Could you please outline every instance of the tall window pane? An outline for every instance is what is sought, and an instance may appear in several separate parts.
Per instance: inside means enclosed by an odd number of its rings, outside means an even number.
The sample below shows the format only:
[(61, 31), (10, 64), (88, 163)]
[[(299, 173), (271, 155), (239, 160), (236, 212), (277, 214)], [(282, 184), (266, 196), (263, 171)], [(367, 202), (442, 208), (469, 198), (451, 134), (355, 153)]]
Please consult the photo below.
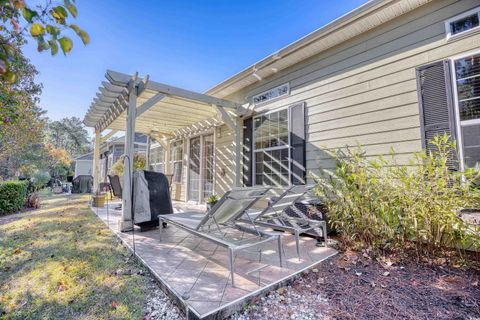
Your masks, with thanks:
[(179, 140), (180, 141), (176, 141), (171, 144), (171, 150), (170, 159), (172, 163), (173, 167), (173, 182), (177, 183), (181, 183), (182, 179), (183, 161), (183, 141)]
[(278, 112), (274, 112), (266, 115), (262, 115), (254, 118), (254, 142), (255, 172), (255, 185), (281, 186), (286, 186), (290, 184), (290, 179), (289, 156), (290, 151), (288, 135), (288, 110), (285, 109)]
[(457, 91), (458, 110), (460, 117), (460, 121), (462, 144), (462, 153), (465, 167), (478, 167), (480, 162), (480, 54), (463, 58), (455, 61), (455, 71)]
[(165, 167), (165, 150), (159, 145), (154, 145), (150, 148), (149, 157), (149, 161), (150, 169), (157, 172), (161, 172), (164, 173)]
[(203, 182), (202, 180), (203, 186), (203, 201), (213, 194), (214, 170), (214, 139), (213, 135), (208, 135), (203, 137), (203, 152), (202, 156), (203, 158), (202, 162), (203, 170), (202, 168)]
[(199, 189), (200, 185), (199, 184), (201, 179), (200, 175), (201, 155), (201, 142), (200, 137), (190, 139), (189, 158), (189, 172), (188, 177), (189, 175), (188, 194), (188, 200), (199, 201)]

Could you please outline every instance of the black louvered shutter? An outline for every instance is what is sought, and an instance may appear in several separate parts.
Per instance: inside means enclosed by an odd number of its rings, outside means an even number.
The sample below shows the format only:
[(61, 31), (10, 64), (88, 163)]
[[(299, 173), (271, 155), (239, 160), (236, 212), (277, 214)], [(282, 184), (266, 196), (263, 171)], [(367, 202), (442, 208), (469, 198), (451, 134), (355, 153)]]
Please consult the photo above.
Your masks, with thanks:
[(290, 119), (290, 124), (291, 164), (291, 173), (292, 171), (291, 180), (292, 184), (296, 185), (301, 184), (305, 184), (306, 180), (306, 147), (305, 138), (306, 140), (305, 131), (305, 103), (300, 103), (289, 107)]
[(243, 125), (243, 182), (244, 186), (252, 186), (253, 184), (252, 158), (253, 154), (253, 118), (249, 118), (244, 120)]
[[(436, 135), (448, 134), (452, 139), (456, 139), (455, 118), (452, 88), (450, 66), (448, 61), (440, 61), (424, 66), (418, 67), (416, 71), (417, 75), (417, 87), (419, 100), (422, 141), (422, 147), (431, 151), (433, 147), (428, 142)], [(451, 161), (450, 166), (454, 169), (458, 169), (458, 163), (456, 155)]]

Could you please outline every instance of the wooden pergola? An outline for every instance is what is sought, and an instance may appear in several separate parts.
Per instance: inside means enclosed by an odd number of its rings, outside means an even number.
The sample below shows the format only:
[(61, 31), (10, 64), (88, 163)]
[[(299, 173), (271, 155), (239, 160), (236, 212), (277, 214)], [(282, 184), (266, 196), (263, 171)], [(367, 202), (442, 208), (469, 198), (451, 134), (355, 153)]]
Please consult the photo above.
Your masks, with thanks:
[[(238, 119), (242, 107), (234, 102), (153, 81), (147, 76), (141, 80), (136, 73), (132, 76), (113, 71), (106, 71), (106, 81), (103, 82), (86, 115), (84, 121), (85, 125), (95, 129), (95, 140), (93, 166), (94, 190), (98, 190), (99, 184), (100, 162), (100, 144), (108, 139), (119, 131), (125, 131), (124, 185), (123, 190), (122, 222), (121, 231), (128, 231), (133, 227), (131, 194), (135, 132), (142, 133), (154, 138), (161, 143), (168, 152), (170, 139), (196, 133), (224, 123), (229, 126), (234, 134), (235, 150), (235, 185), (240, 186), (241, 171), (240, 126)], [(108, 133), (102, 136), (103, 131), (110, 129)]]

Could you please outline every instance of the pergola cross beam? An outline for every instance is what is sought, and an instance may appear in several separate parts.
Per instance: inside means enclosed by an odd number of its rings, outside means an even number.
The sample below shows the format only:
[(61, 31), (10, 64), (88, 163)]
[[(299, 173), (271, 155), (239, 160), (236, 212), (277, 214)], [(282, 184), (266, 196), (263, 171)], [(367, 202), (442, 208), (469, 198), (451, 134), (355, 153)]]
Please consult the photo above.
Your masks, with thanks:
[(166, 95), (162, 93), (158, 93), (152, 97), (137, 108), (136, 115), (136, 117), (138, 117), (146, 111), (152, 107), (158, 102), (165, 98), (167, 96)]

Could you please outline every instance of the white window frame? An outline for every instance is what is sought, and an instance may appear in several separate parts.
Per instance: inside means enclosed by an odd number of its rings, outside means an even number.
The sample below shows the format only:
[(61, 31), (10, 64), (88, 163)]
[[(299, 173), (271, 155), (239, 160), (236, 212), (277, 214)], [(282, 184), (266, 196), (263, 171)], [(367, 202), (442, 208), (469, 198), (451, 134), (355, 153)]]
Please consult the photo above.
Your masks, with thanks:
[[(205, 136), (213, 135), (213, 179), (212, 194), (215, 194), (216, 184), (216, 145), (217, 137), (215, 129), (210, 129), (201, 133), (189, 136), (186, 140), (187, 142), (187, 152), (186, 179), (185, 188), (186, 186), (185, 194), (185, 198), (187, 202), (199, 204), (206, 202), (202, 200), (204, 191), (203, 184), (203, 173), (204, 169), (203, 166), (204, 162), (203, 155), (204, 142)], [(196, 137), (200, 137), (200, 148), (201, 152), (200, 157), (200, 176), (199, 197), (200, 201), (196, 201), (189, 199), (190, 177), (190, 147), (191, 139), (198, 138)]]
[(471, 29), (456, 34), (452, 34), (451, 25), (451, 23), (476, 13), (480, 21), (480, 7), (476, 7), (476, 8), (470, 10), (444, 21), (447, 38), (447, 40), (449, 40), (472, 32), (479, 31), (480, 29), (480, 25)]
[[(183, 159), (185, 155), (185, 141), (182, 139), (178, 139), (171, 141), (170, 148), (170, 159), (167, 160), (171, 163), (172, 180), (172, 184), (182, 184), (184, 172), (184, 166)], [(182, 152), (182, 158), (179, 160), (174, 160), (175, 155), (176, 157), (176, 152), (172, 152), (174, 151), (174, 144), (178, 142), (181, 142)], [(182, 168), (181, 172), (180, 181), (176, 181), (175, 178), (175, 163), (178, 163), (177, 162), (181, 163)]]
[[(291, 145), (291, 116), (289, 106), (284, 107), (271, 110), (258, 114), (252, 118), (252, 180), (254, 187), (256, 184), (256, 153), (262, 151), (268, 151), (281, 150), (287, 148), (288, 152), (289, 165), (288, 170), (288, 186), (292, 186), (292, 173), (291, 166), (292, 162), (291, 159), (292, 150)], [(272, 113), (279, 112), (286, 109), (287, 110), (288, 132), (288, 141), (287, 145), (283, 146), (279, 146), (266, 148), (257, 149), (255, 146), (256, 142), (255, 127), (255, 119)]]
[[(252, 104), (256, 106), (263, 105), (267, 103), (269, 103), (290, 95), (290, 83), (288, 82), (267, 90), (253, 96), (252, 97)], [(263, 95), (276, 90), (285, 86), (287, 87), (287, 91), (286, 93), (270, 99), (256, 103), (255, 102), (255, 98)]]
[(163, 173), (165, 173), (166, 168), (166, 164), (167, 162), (165, 158), (166, 156), (166, 150), (163, 148), (164, 147), (157, 142), (155, 142), (151, 144), (149, 149), (148, 152), (148, 157), (151, 157), (151, 152), (154, 148), (155, 149), (161, 148), (163, 151), (163, 161), (161, 162), (154, 162), (156, 163), (150, 162), (150, 159), (148, 159), (149, 163), (148, 164), (150, 168), (152, 166), (163, 165)]
[(461, 127), (462, 129), (462, 124), (467, 126), (480, 124), (480, 119), (476, 119), (461, 121), (460, 118), (458, 95), (457, 81), (456, 76), (455, 61), (464, 58), (471, 56), (480, 54), (480, 50), (475, 50), (456, 56), (450, 57), (450, 64), (452, 83), (452, 89), (454, 105), (455, 117), (456, 133), (456, 137), (457, 145), (459, 156), (460, 171), (465, 171), (464, 156), (464, 151)]

